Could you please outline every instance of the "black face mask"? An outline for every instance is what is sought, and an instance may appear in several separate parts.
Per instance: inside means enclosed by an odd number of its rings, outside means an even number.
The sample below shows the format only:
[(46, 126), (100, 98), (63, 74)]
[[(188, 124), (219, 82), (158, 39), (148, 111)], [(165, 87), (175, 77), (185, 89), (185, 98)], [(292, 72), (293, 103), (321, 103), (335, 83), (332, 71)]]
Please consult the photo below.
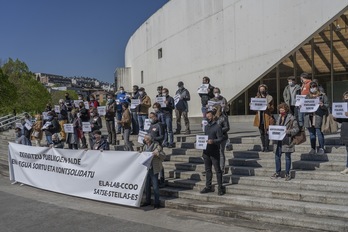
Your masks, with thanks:
[(343, 100), (346, 102), (348, 102), (348, 99)]

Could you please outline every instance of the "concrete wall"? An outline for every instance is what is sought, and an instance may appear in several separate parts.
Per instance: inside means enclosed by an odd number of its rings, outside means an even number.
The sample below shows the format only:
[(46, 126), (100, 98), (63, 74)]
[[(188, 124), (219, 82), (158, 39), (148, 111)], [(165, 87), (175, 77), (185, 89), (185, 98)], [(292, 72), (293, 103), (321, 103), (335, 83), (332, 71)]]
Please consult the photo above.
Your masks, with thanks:
[[(168, 88), (171, 94), (175, 93), (177, 81), (184, 81), (186, 87), (191, 91), (190, 116), (200, 116), (200, 100), (196, 91), (201, 82), (202, 76), (210, 76), (212, 85), (220, 87), (224, 96), (230, 100), (246, 89), (255, 81), (263, 76), (284, 58), (307, 41), (332, 20), (344, 12), (348, 5), (348, 0), (223, 0), (172, 0), (160, 9), (143, 24), (130, 38), (126, 48), (125, 57), (125, 66), (131, 68), (131, 85), (135, 84), (145, 87), (147, 93), (153, 98), (156, 93), (156, 86), (162, 85)], [(158, 60), (158, 51), (162, 47), (163, 57)], [(144, 82), (141, 83), (141, 70), (144, 74)]]
[(121, 86), (123, 86), (126, 92), (132, 91), (131, 73), (131, 68), (117, 68), (116, 71), (116, 85), (117, 89), (116, 90), (115, 88), (115, 92), (119, 90), (118, 89)]

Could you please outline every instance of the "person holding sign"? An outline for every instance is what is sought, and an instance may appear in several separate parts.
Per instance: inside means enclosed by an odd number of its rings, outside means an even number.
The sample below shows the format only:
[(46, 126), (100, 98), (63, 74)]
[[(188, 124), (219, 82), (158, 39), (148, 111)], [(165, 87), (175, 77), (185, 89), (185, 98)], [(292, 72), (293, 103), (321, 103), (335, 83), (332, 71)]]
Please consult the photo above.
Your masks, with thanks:
[(272, 96), (268, 94), (268, 89), (267, 85), (263, 84), (262, 84), (260, 85), (259, 85), (257, 94), (256, 98), (265, 98), (267, 101), (267, 107), (265, 110), (261, 110), (257, 111), (254, 120), (254, 126), (258, 127), (259, 128), (260, 136), (262, 144), (262, 151), (264, 152), (268, 152), (269, 150), (269, 144), (268, 131), (269, 125), (274, 125), (275, 121), (273, 117), (272, 113), (274, 110), (274, 105), (273, 98)]
[[(311, 149), (308, 153), (312, 155), (316, 154), (321, 155), (325, 154), (324, 146), (325, 142), (324, 139), (324, 135), (321, 130), (324, 115), (328, 115), (328, 109), (329, 105), (327, 96), (319, 91), (317, 83), (311, 81), (310, 86), (310, 92), (306, 97), (306, 99), (319, 99), (319, 106), (317, 110), (315, 112), (311, 113), (305, 113), (304, 118), (304, 126), (308, 129), (310, 137)], [(319, 148), (317, 152), (316, 151), (316, 136), (318, 136)]]
[(206, 115), (208, 123), (205, 127), (205, 133), (208, 137), (206, 149), (203, 150), (203, 156), (205, 168), (206, 176), (206, 185), (204, 189), (199, 192), (202, 194), (208, 193), (214, 191), (212, 187), (212, 166), (214, 166), (215, 171), (217, 179), (218, 187), (218, 195), (225, 195), (225, 188), (222, 184), (222, 172), (220, 166), (220, 156), (219, 147), (223, 139), (223, 135), (221, 126), (217, 124), (218, 123), (214, 120), (215, 112), (213, 111), (207, 111)]
[(181, 130), (181, 116), (183, 117), (185, 124), (185, 134), (190, 134), (190, 124), (188, 116), (188, 101), (190, 101), (190, 93), (185, 87), (184, 89), (184, 84), (181, 80), (178, 83), (178, 90), (177, 90), (174, 98), (177, 98), (174, 102), (175, 106), (176, 124), (176, 130), (174, 134), (180, 134)]
[(98, 150), (102, 151), (106, 150), (110, 150), (109, 148), (109, 144), (107, 140), (108, 139), (103, 138), (102, 134), (100, 130), (95, 130), (93, 133), (95, 140), (94, 138), (94, 143), (91, 148), (93, 150)]
[(151, 108), (151, 101), (150, 97), (146, 94), (145, 90), (142, 86), (139, 90), (139, 95), (140, 103), (137, 108), (138, 116), (137, 114), (138, 120), (139, 130), (144, 131), (144, 121), (148, 118), (149, 110), (150, 106)]
[(202, 88), (200, 88), (198, 89), (198, 93), (201, 99), (201, 103), (202, 107), (201, 109), (203, 116), (204, 120), (206, 118), (206, 114), (207, 110), (208, 101), (214, 97), (213, 90), (214, 88), (215, 87), (210, 84), (210, 78), (206, 76), (202, 78), (202, 85), (207, 85), (207, 87), (206, 91), (202, 91)]
[(296, 84), (294, 76), (290, 76), (286, 79), (288, 80), (288, 84), (284, 89), (283, 94), (284, 102), (290, 107), (290, 111), (296, 118), (298, 111), (297, 113), (297, 108), (295, 107), (296, 101), (296, 95), (300, 95), (301, 88), (300, 85)]
[(66, 143), (68, 144), (68, 148), (71, 149), (78, 149), (79, 142), (79, 138), (83, 137), (82, 136), (82, 123), (80, 118), (78, 117), (76, 109), (73, 109), (71, 112), (71, 117), (69, 120), (69, 124), (72, 124), (73, 126), (73, 133), (68, 133)]
[(99, 106), (99, 102), (96, 100), (94, 95), (92, 93), (89, 98), (90, 102), (89, 100), (89, 105), (90, 107), (88, 108), (97, 108)]
[(63, 99), (60, 99), (59, 101), (60, 111), (59, 109), (58, 119), (61, 129), (60, 136), (61, 134), (61, 140), (65, 141), (66, 139), (66, 134), (64, 130), (64, 124), (66, 124), (68, 119), (68, 112), (67, 107)]
[[(125, 91), (123, 86), (121, 86), (120, 85), (119, 90), (115, 95), (116, 101), (116, 114), (117, 120), (121, 120), (122, 116), (123, 109), (121, 104), (125, 102), (130, 103), (130, 101), (128, 93)], [(121, 124), (118, 124), (116, 133), (119, 134), (121, 133)], [(109, 97), (108, 98), (109, 100)]]
[[(88, 122), (90, 121), (90, 117), (89, 112), (85, 107), (84, 102), (79, 102), (79, 113), (81, 121), (82, 122)], [(87, 144), (86, 137), (84, 135), (83, 131), (80, 132), (82, 132), (81, 137), (82, 147), (80, 147), (84, 149), (87, 148)], [(90, 108), (94, 108), (92, 107), (90, 106)], [(92, 94), (91, 96), (93, 96)]]
[(122, 103), (123, 113), (120, 121), (117, 121), (118, 124), (121, 124), (124, 130), (123, 131), (123, 135), (125, 146), (124, 150), (127, 151), (133, 151), (133, 149), (132, 145), (129, 140), (131, 127), (131, 122), (132, 122), (131, 118), (131, 114), (128, 108), (129, 106), (130, 105), (126, 102), (124, 102)]
[(31, 146), (32, 146), (31, 139), (31, 135), (33, 130), (32, 128), (32, 124), (30, 115), (27, 113), (25, 113), (24, 116), (25, 116), (24, 121), (22, 124), (23, 126), (24, 135), (27, 139), (28, 141), (28, 145)]
[(278, 106), (279, 116), (277, 120), (276, 125), (281, 126), (286, 126), (286, 135), (282, 140), (276, 141), (276, 145), (277, 145), (275, 153), (275, 166), (276, 172), (270, 177), (273, 179), (279, 178), (281, 171), (281, 157), (282, 153), (285, 153), (286, 169), (285, 181), (291, 180), (290, 170), (291, 166), (291, 153), (296, 151), (292, 143), (292, 137), (296, 135), (299, 131), (298, 123), (295, 117), (289, 111), (289, 107), (286, 103), (282, 103)]
[(42, 116), (40, 114), (36, 114), (38, 115), (35, 115), (35, 123), (33, 125), (33, 131), (31, 137), (31, 139), (35, 141), (36, 145), (36, 146), (41, 147), (41, 141), (43, 136), (42, 129), (43, 125)]
[(94, 136), (93, 132), (101, 129), (102, 127), (102, 122), (101, 118), (98, 113), (98, 110), (95, 108), (91, 108), (90, 117), (91, 117), (90, 120), (91, 131), (89, 133), (89, 143), (91, 150), (92, 148), (94, 143), (93, 134)]
[(57, 120), (54, 116), (55, 113), (53, 111), (49, 111), (47, 115), (47, 120), (45, 124), (42, 128), (43, 132), (44, 130), (45, 132), (47, 144), (48, 146), (53, 143), (52, 140), (52, 135), (55, 133), (59, 133), (61, 129), (59, 124)]
[[(106, 126), (108, 134), (108, 140), (112, 145), (116, 145), (116, 133), (115, 124), (116, 108), (119, 106), (117, 106), (112, 94), (108, 94), (107, 98), (106, 111), (105, 118)], [(120, 131), (121, 129), (121, 125), (119, 125)], [(121, 120), (121, 116), (119, 119), (116, 120)], [(122, 108), (121, 111), (122, 113)]]
[[(347, 118), (335, 118), (336, 121), (340, 123), (341, 123), (341, 130), (340, 134), (341, 140), (345, 145), (346, 147), (347, 155), (346, 168), (340, 173), (343, 174), (348, 174), (348, 116), (348, 112), (345, 112), (345, 115)], [(346, 104), (348, 104), (348, 91), (346, 91), (343, 95), (343, 99)]]
[(159, 190), (158, 177), (160, 172), (162, 168), (162, 163), (165, 157), (165, 155), (161, 146), (155, 141), (151, 135), (145, 135), (144, 138), (144, 144), (141, 149), (141, 152), (151, 152), (153, 156), (149, 170), (146, 179), (145, 191), (146, 195), (146, 200), (144, 204), (142, 204), (142, 207), (147, 206), (151, 204), (151, 186), (152, 184), (154, 195), (154, 209), (160, 209)]
[(162, 146), (165, 147), (173, 148), (174, 146), (174, 141), (172, 125), (173, 115), (174, 103), (174, 99), (170, 96), (169, 95), (169, 91), (167, 88), (163, 88), (162, 91), (162, 96), (165, 97), (165, 102), (164, 100), (165, 107), (162, 107), (163, 117), (164, 115), (165, 129), (165, 137)]
[(222, 112), (223, 113), (227, 115), (229, 111), (229, 106), (227, 102), (226, 98), (225, 98), (221, 95), (221, 91), (220, 88), (216, 87), (213, 89), (214, 97), (209, 101), (217, 102), (215, 103), (219, 105), (223, 108), (221, 108)]

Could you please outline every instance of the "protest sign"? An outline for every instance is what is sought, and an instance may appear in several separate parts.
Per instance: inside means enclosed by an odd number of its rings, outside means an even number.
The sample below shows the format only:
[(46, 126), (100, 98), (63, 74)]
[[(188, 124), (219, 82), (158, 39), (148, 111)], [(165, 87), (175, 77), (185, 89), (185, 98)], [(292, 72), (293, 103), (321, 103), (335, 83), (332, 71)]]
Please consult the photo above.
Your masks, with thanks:
[(86, 109), (89, 109), (90, 108), (89, 103), (90, 102), (86, 101), (84, 103)]
[(48, 128), (52, 123), (49, 121), (47, 122), (43, 125), (42, 130), (44, 130)]
[(317, 111), (317, 110), (319, 107), (319, 98), (314, 98), (316, 99), (302, 99), (301, 102), (300, 112), (305, 113), (311, 113)]
[(286, 126), (280, 126), (274, 125), (270, 125), (269, 128), (268, 132), (269, 140), (281, 140), (279, 141), (283, 140), (286, 134)]
[(198, 149), (205, 150), (207, 146), (207, 144), (208, 136), (206, 135), (196, 135), (196, 142), (195, 146), (196, 144), (195, 148)]
[(178, 103), (180, 99), (180, 95), (178, 94), (177, 94), (173, 97), (174, 101), (174, 104), (177, 105), (177, 103)]
[(65, 133), (74, 133), (74, 129), (73, 124), (64, 124), (64, 129)]
[(151, 125), (150, 119), (145, 119), (144, 124), (144, 130), (147, 130), (145, 131), (149, 130), (149, 129)]
[(142, 199), (142, 195), (149, 166), (153, 156), (151, 152), (137, 153), (139, 152), (119, 151), (79, 150), (61, 149), (42, 147), (33, 147), (13, 143), (9, 143), (9, 150), (8, 154), (10, 179), (12, 181), (17, 181), (26, 185), (63, 194), (100, 201), (130, 206), (139, 207)]
[(306, 97), (306, 95), (296, 95), (296, 101), (295, 106), (300, 106), (303, 98), (304, 100)]
[(130, 109), (134, 109), (140, 104), (141, 100), (139, 99), (132, 99), (131, 101), (131, 105)]
[(333, 117), (338, 118), (348, 118), (345, 113), (348, 112), (348, 103), (346, 102), (336, 102), (336, 103), (334, 102), (332, 106), (332, 113)]
[(203, 84), (198, 88), (197, 93), (202, 94), (207, 94), (208, 93), (209, 85), (210, 84)]
[(74, 104), (75, 108), (79, 108), (79, 103), (84, 101), (80, 100), (74, 100)]
[(23, 129), (23, 125), (20, 123), (15, 123), (15, 128), (20, 128), (22, 130)]
[(251, 98), (250, 105), (250, 110), (257, 111), (263, 111), (267, 109), (267, 99), (265, 98)]
[(60, 113), (60, 106), (59, 105), (55, 105), (54, 108), (54, 110), (56, 113)]
[(208, 123), (208, 121), (206, 120), (202, 120), (202, 124), (201, 122), (202, 127), (202, 131), (205, 132), (205, 127)]
[(148, 133), (144, 131), (139, 131), (138, 138), (138, 143), (143, 144), (143, 142), (145, 135), (149, 134)]
[(156, 102), (160, 104), (162, 108), (165, 107), (166, 107), (165, 100), (166, 102), (166, 97), (156, 97)]
[(106, 106), (99, 106), (97, 107), (98, 113), (100, 116), (105, 116), (106, 114)]
[(43, 120), (48, 120), (48, 112), (42, 112)]
[(91, 132), (92, 131), (90, 122), (82, 122), (82, 131), (85, 132)]

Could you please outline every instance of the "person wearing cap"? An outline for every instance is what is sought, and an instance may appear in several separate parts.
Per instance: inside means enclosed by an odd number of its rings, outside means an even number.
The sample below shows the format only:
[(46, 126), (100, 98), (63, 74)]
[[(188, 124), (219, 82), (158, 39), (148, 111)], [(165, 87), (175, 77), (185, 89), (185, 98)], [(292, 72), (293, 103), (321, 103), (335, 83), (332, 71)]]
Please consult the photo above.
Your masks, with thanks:
[(145, 90), (142, 86), (139, 90), (139, 95), (140, 103), (137, 107), (138, 116), (138, 120), (139, 130), (144, 131), (144, 127), (145, 119), (149, 118), (148, 117), (149, 111), (150, 106), (151, 108), (151, 101), (150, 97), (146, 94)]
[(212, 185), (212, 167), (213, 165), (215, 170), (218, 186), (218, 195), (222, 195), (225, 194), (225, 188), (222, 184), (222, 173), (220, 165), (220, 151), (219, 147), (223, 138), (223, 134), (221, 126), (217, 124), (218, 123), (214, 120), (215, 112), (213, 111), (207, 111), (206, 116), (208, 122), (204, 129), (205, 133), (208, 137), (206, 149), (203, 152), (203, 156), (206, 175), (206, 182), (205, 187), (199, 192), (202, 194), (208, 193), (214, 191)]
[[(325, 154), (324, 145), (325, 144), (324, 135), (321, 130), (324, 115), (328, 115), (328, 109), (329, 105), (327, 96), (323, 93), (320, 92), (318, 88), (318, 84), (314, 82), (310, 82), (310, 87), (309, 94), (307, 94), (306, 99), (314, 99), (319, 98), (319, 107), (315, 112), (311, 113), (305, 113), (304, 118), (304, 125), (308, 130), (310, 137), (311, 150), (308, 153), (312, 155), (316, 154), (321, 155)], [(316, 153), (316, 137), (318, 137), (319, 147)]]
[(108, 141), (104, 138), (103, 139), (102, 134), (100, 130), (97, 130), (93, 132), (94, 137), (94, 141), (95, 141), (92, 147), (92, 150), (98, 150), (102, 151), (105, 150), (109, 150), (109, 145)]
[[(347, 153), (347, 156), (345, 168), (344, 170), (339, 173), (344, 174), (348, 174), (348, 118), (335, 118), (336, 121), (340, 123), (341, 123), (341, 128), (340, 137), (343, 144), (345, 144)], [(343, 101), (347, 103), (345, 104), (348, 104), (348, 91), (346, 91), (343, 95)], [(348, 117), (348, 112), (345, 112), (345, 116)]]
[(158, 95), (157, 93), (156, 97), (162, 97), (162, 92), (163, 86), (159, 86), (157, 87), (157, 91)]
[(268, 131), (269, 125), (274, 125), (275, 121), (273, 117), (272, 113), (274, 110), (274, 102), (273, 97), (269, 94), (268, 93), (268, 89), (267, 85), (263, 84), (262, 84), (258, 86), (258, 91), (256, 97), (257, 98), (266, 98), (267, 102), (267, 106), (266, 110), (261, 110), (257, 111), (254, 120), (254, 126), (255, 126), (259, 128), (260, 136), (262, 144), (262, 151), (264, 152), (268, 152), (269, 150), (269, 144)]
[(185, 88), (184, 87), (184, 83), (181, 81), (179, 81), (177, 86), (178, 86), (175, 96), (176, 94), (179, 98), (178, 102), (175, 105), (176, 125), (176, 130), (174, 134), (180, 134), (181, 132), (181, 116), (183, 117), (185, 124), (185, 134), (190, 134), (190, 124), (188, 116), (188, 110), (189, 112), (188, 105), (188, 101), (190, 101), (190, 92)]
[(295, 106), (296, 102), (296, 95), (300, 95), (301, 89), (300, 85), (296, 84), (294, 76), (290, 76), (286, 79), (288, 80), (288, 84), (284, 89), (283, 94), (284, 102), (290, 107), (290, 111), (296, 118), (297, 114), (297, 111)]
[[(132, 107), (130, 110), (131, 114), (132, 126), (132, 130), (131, 135), (138, 135), (139, 131), (138, 116), (137, 112), (137, 108), (132, 109)], [(134, 85), (131, 99), (139, 99), (139, 87), (136, 85)]]

